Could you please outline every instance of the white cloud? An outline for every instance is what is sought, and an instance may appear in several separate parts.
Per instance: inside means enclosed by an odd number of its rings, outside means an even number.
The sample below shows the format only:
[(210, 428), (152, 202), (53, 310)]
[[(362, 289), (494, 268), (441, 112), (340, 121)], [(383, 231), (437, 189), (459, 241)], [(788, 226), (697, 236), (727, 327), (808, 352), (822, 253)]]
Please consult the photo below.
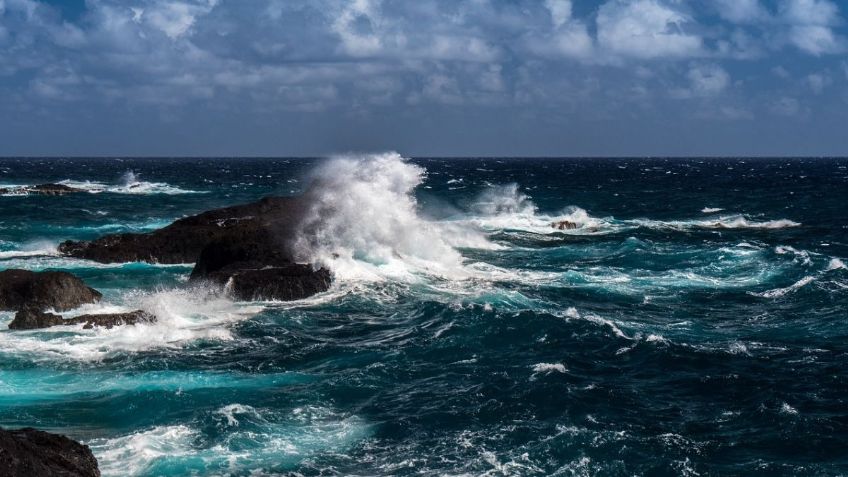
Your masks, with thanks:
[(699, 36), (686, 32), (686, 26), (694, 21), (689, 16), (658, 0), (611, 0), (600, 8), (597, 18), (598, 40), (600, 46), (615, 55), (642, 59), (663, 58), (679, 58), (697, 56), (702, 54), (703, 41)]
[(374, 33), (373, 29), (378, 21), (378, 12), (379, 2), (375, 0), (354, 0), (342, 9), (332, 25), (333, 30), (338, 34), (345, 52), (354, 56), (371, 56), (381, 51), (383, 45), (380, 37)]
[(798, 115), (801, 109), (800, 103), (797, 99), (789, 97), (782, 97), (770, 103), (769, 109), (775, 114), (783, 116), (789, 116), (789, 117)]
[(217, 4), (217, 0), (211, 0), (199, 4), (175, 1), (162, 1), (158, 2), (146, 12), (137, 8), (131, 8), (133, 15), (133, 21), (139, 21), (143, 15), (153, 26), (160, 30), (173, 40), (186, 35), (194, 24), (198, 16), (209, 13)]
[(814, 73), (809, 75), (805, 78), (805, 82), (814, 94), (821, 94), (827, 86), (829, 86), (832, 82), (830, 75), (825, 73)]
[(719, 66), (714, 64), (702, 65), (692, 67), (688, 72), (688, 76), (693, 92), (702, 96), (710, 96), (718, 94), (725, 90), (730, 83), (730, 76), (724, 69)]
[(749, 23), (758, 22), (766, 20), (770, 17), (769, 13), (759, 0), (714, 0), (719, 14), (725, 19), (735, 23)]
[(782, 21), (789, 25), (788, 36), (790, 43), (805, 52), (818, 56), (826, 54), (838, 53), (844, 50), (844, 40), (834, 32), (832, 27), (840, 23), (839, 9), (834, 3), (828, 0), (783, 0), (780, 6), (780, 14)]
[(549, 11), (554, 27), (558, 28), (570, 20), (572, 13), (572, 4), (571, 0), (545, 0), (545, 6)]
[(676, 89), (671, 91), (671, 96), (678, 99), (701, 98), (717, 96), (726, 90), (730, 84), (731, 80), (729, 73), (717, 64), (694, 64), (689, 69), (686, 76), (689, 86), (685, 88)]

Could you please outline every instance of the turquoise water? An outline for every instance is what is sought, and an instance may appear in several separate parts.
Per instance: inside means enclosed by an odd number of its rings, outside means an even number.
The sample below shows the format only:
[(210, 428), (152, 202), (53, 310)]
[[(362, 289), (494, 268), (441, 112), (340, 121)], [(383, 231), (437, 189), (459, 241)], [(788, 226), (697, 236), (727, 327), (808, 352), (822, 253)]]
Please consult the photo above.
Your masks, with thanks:
[[(143, 309), (158, 315), (158, 324), (100, 330), (64, 327), (18, 333), (5, 329), (13, 313), (0, 313), (0, 427), (32, 426), (69, 435), (90, 445), (105, 475), (841, 475), (848, 472), (848, 294), (848, 211), (848, 161), (840, 159), (415, 159), (387, 154), (330, 159), (0, 159), (0, 186), (66, 181), (89, 192), (61, 197), (0, 196), (0, 268), (71, 271), (105, 294), (103, 302), (67, 314)], [(59, 241), (157, 229), (185, 215), (273, 195), (297, 195), (313, 184), (314, 211), (305, 224), (315, 233), (292, 245), (301, 259), (329, 266), (337, 277), (332, 290), (299, 302), (238, 302), (186, 283), (192, 265), (100, 264), (57, 256)], [(560, 231), (549, 226), (555, 220), (573, 221), (579, 228)]]

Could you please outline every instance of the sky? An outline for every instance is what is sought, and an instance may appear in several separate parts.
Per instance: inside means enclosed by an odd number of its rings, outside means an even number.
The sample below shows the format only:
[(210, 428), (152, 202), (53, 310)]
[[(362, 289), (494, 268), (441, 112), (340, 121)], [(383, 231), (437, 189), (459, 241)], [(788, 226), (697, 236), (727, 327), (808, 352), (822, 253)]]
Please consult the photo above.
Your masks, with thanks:
[(0, 0), (0, 156), (320, 156), (339, 152), (395, 150), (409, 156), (848, 156), (848, 0), (93, 0)]

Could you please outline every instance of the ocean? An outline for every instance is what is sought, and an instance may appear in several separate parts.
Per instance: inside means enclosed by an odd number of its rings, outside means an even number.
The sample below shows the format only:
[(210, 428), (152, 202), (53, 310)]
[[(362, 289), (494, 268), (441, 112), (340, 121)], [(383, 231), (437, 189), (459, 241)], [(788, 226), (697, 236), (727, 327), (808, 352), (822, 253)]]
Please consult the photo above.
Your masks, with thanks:
[[(10, 192), (0, 197), (0, 269), (65, 270), (104, 293), (104, 300), (64, 315), (142, 309), (158, 315), (159, 323), (92, 330), (66, 326), (34, 331), (7, 331), (13, 313), (0, 313), (0, 425), (60, 432), (91, 446), (104, 476), (411, 475), (623, 475), (846, 475), (848, 468), (848, 159), (705, 158), (559, 159), (508, 158), (410, 159), (389, 153), (319, 159), (231, 158), (100, 158), (0, 159), (0, 188), (54, 182), (86, 189), (85, 193), (48, 197)], [(302, 260), (329, 267), (336, 277), (331, 290), (296, 302), (234, 302), (214, 291), (187, 286), (192, 265), (104, 264), (63, 257), (55, 250), (60, 241), (158, 229), (181, 217), (270, 195), (293, 195), (316, 189), (311, 233), (292, 244)], [(563, 231), (550, 224), (569, 221)]]

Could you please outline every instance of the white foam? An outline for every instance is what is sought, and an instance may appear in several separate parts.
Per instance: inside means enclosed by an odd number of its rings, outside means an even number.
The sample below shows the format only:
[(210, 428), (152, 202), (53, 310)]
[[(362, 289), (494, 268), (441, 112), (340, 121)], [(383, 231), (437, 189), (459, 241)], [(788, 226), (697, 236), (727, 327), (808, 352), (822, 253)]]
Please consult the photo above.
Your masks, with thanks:
[(827, 267), (826, 271), (840, 270), (844, 270), (848, 269), (845, 264), (841, 259), (837, 258), (831, 258)]
[(802, 224), (788, 219), (783, 219), (760, 221), (753, 220), (743, 215), (730, 215), (707, 220), (703, 219), (691, 220), (664, 221), (648, 219), (639, 219), (624, 221), (637, 226), (655, 229), (688, 230), (695, 228), (710, 229), (779, 229), (797, 227)]
[(701, 212), (707, 214), (719, 212), (725, 209), (721, 208), (718, 208), (706, 207), (702, 209)]
[[(424, 181), (425, 170), (408, 162), (397, 153), (340, 156), (327, 161), (314, 172), (311, 186), (307, 193), (311, 206), (294, 246), (298, 259), (329, 267), (340, 280), (380, 280), (388, 278), (406, 281), (415, 281), (423, 275), (456, 278), (467, 276), (462, 266), (462, 256), (445, 237), (457, 238), (455, 227), (450, 233), (440, 224), (425, 220), (418, 215), (414, 189)], [(467, 230), (463, 233), (469, 241), (473, 233)], [(486, 241), (481, 235), (475, 240)]]
[(548, 374), (554, 372), (566, 374), (567, 370), (564, 364), (560, 363), (537, 363), (531, 367), (534, 373), (543, 373)]
[(103, 303), (85, 306), (63, 315), (69, 317), (85, 314), (117, 313), (140, 309), (156, 315), (157, 319), (155, 323), (116, 327), (109, 329), (98, 327), (86, 330), (81, 325), (59, 326), (38, 330), (0, 333), (0, 353), (23, 355), (34, 361), (72, 360), (85, 361), (96, 361), (120, 352), (135, 352), (159, 348), (177, 348), (198, 340), (229, 340), (233, 338), (228, 325), (249, 318), (262, 310), (261, 306), (236, 304), (210, 291), (193, 288), (152, 292), (131, 292), (123, 297), (123, 303)]
[(172, 195), (206, 193), (202, 191), (187, 190), (162, 182), (149, 182), (140, 180), (139, 176), (132, 171), (126, 171), (118, 184), (110, 184), (94, 181), (79, 181), (70, 179), (59, 182), (60, 184), (84, 190), (90, 193), (103, 193), (152, 195), (157, 194)]
[[(221, 472), (225, 475), (265, 475), (284, 466), (293, 465), (318, 452), (341, 452), (357, 441), (367, 437), (370, 428), (359, 418), (342, 416), (329, 409), (316, 406), (296, 408), (288, 415), (233, 403), (213, 412), (226, 418), (225, 434), (211, 443), (198, 428), (183, 424), (160, 426), (118, 437), (94, 440), (87, 443), (97, 458), (103, 477), (122, 476), (155, 475), (174, 470), (187, 475), (204, 475)], [(241, 420), (246, 418), (254, 421), (250, 428), (240, 429)]]
[(16, 250), (10, 250), (0, 251), (0, 260), (19, 258), (45, 256), (54, 256), (58, 255), (57, 244), (46, 240), (35, 240), (23, 244)]
[(795, 291), (816, 280), (817, 277), (813, 276), (806, 276), (787, 287), (779, 288), (760, 293), (754, 293), (754, 295), (766, 298), (778, 298)]

